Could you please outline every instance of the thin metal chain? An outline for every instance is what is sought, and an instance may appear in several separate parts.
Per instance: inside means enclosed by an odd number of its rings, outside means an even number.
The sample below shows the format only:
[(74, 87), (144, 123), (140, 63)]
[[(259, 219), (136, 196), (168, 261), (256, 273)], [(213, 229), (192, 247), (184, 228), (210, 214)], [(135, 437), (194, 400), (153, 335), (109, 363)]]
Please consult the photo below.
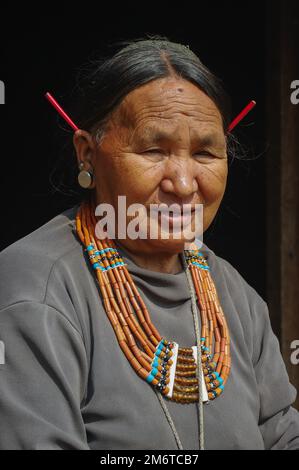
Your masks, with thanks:
[[(197, 347), (197, 373), (199, 393), (199, 401), (197, 406), (199, 427), (199, 449), (204, 451), (204, 421), (203, 412), (202, 389), (202, 374), (201, 351), (201, 342), (198, 319), (198, 313), (197, 309), (196, 296), (191, 275), (184, 254), (183, 254), (182, 258), (185, 271), (191, 296), (191, 304), (195, 330)], [(177, 443), (178, 449), (183, 450), (182, 444), (175, 426), (165, 402), (163, 398), (160, 393), (155, 389), (154, 389), (157, 396), (159, 400), (166, 417), (172, 430)]]

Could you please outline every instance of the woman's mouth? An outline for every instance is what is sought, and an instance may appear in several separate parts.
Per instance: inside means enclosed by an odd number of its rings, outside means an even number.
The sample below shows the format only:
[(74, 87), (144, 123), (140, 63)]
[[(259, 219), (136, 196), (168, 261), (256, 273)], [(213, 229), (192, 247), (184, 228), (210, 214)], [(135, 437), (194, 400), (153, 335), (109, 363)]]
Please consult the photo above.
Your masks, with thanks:
[(166, 228), (168, 227), (174, 229), (180, 230), (184, 227), (188, 227), (192, 221), (195, 212), (195, 208), (190, 205), (186, 207), (186, 204), (184, 207), (180, 207), (173, 209), (170, 207), (155, 208), (152, 212), (151, 208), (151, 217), (154, 216), (158, 220), (160, 224)]

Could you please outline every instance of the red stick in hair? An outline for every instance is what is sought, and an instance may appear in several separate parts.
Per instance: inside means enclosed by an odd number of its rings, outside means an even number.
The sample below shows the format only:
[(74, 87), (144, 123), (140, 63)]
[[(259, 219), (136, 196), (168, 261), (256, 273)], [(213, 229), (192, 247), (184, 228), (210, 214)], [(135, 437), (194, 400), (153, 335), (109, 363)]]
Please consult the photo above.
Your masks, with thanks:
[(79, 129), (67, 114), (61, 107), (54, 98), (48, 91), (45, 95), (45, 96), (52, 105), (65, 120), (73, 129), (75, 131), (79, 130)]
[(228, 131), (229, 132), (231, 132), (233, 129), (249, 112), (256, 104), (257, 103), (253, 100), (252, 99), (249, 103), (240, 113), (231, 123), (229, 126)]
[[(79, 130), (79, 129), (69, 116), (67, 114), (61, 107), (54, 98), (48, 91), (45, 96), (52, 105), (65, 120), (73, 129), (75, 131)], [(228, 128), (228, 132), (231, 132), (237, 125), (249, 112), (256, 104), (257, 103), (253, 100), (252, 99), (249, 103), (240, 113), (231, 123)]]

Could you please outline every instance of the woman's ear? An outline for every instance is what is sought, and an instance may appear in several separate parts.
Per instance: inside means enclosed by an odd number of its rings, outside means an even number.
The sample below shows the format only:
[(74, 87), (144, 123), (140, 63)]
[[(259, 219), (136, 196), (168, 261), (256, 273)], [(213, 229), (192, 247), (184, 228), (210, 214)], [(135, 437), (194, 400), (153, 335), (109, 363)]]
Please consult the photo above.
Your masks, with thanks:
[(74, 133), (73, 138), (73, 142), (76, 152), (78, 162), (78, 166), (83, 163), (86, 168), (94, 167), (93, 166), (95, 159), (95, 144), (94, 140), (89, 132), (79, 129)]
[(95, 144), (91, 134), (86, 131), (78, 129), (75, 133), (73, 137), (73, 143), (75, 147), (76, 151), (79, 170), (78, 177), (78, 182), (80, 186), (86, 189), (93, 189), (95, 186), (94, 168), (95, 148)]

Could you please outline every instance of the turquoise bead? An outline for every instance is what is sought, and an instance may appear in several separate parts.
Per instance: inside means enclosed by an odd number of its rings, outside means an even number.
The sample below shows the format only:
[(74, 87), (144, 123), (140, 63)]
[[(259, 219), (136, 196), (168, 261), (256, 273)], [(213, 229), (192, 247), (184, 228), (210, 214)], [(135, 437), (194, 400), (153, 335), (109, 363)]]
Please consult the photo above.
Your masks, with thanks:
[(199, 267), (204, 270), (209, 270), (209, 267), (201, 264), (199, 263), (194, 262), (191, 264), (193, 264)]
[(154, 376), (150, 373), (147, 377), (146, 380), (149, 384), (150, 383), (154, 380)]
[(156, 357), (155, 357), (151, 365), (153, 366), (151, 367), (157, 367), (159, 364), (158, 358)]

